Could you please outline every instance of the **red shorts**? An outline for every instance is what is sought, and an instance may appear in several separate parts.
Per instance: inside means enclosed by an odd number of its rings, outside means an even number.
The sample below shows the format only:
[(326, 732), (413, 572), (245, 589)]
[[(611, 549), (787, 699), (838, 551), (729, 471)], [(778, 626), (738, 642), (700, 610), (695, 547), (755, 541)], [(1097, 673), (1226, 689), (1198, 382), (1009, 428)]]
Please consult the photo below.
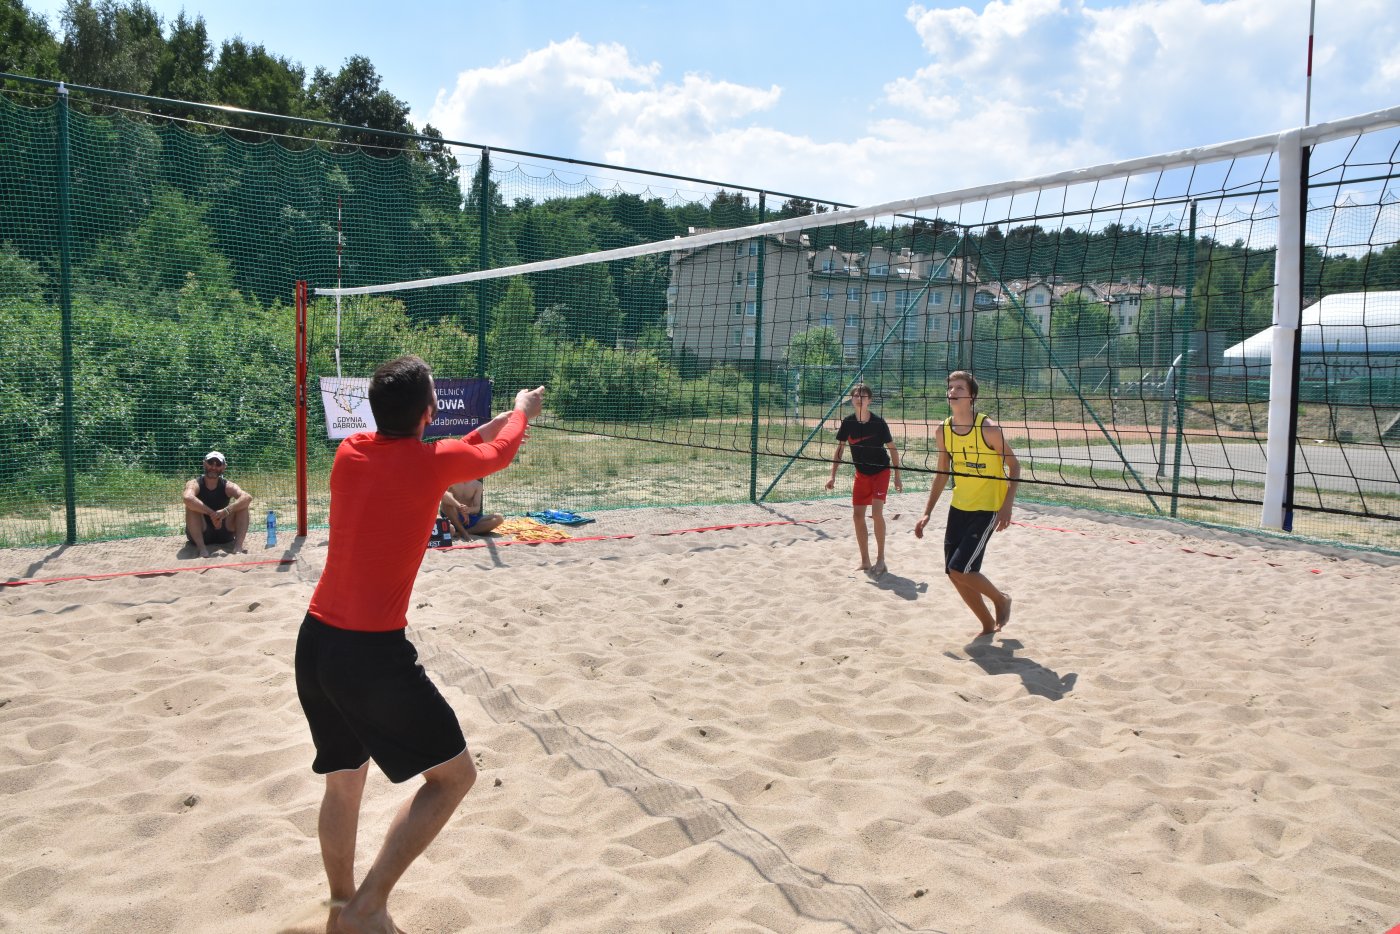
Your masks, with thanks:
[(857, 506), (870, 505), (876, 502), (882, 503), (886, 500), (891, 474), (891, 469), (886, 469), (877, 474), (871, 475), (856, 472), (852, 495), (852, 503)]

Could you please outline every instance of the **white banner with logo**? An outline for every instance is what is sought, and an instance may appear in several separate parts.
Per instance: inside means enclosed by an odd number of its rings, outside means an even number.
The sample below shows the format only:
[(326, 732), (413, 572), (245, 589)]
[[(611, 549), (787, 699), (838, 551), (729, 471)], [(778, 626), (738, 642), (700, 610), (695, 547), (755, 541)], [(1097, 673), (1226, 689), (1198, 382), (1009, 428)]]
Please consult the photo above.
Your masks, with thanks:
[(342, 439), (359, 432), (376, 430), (376, 424), (370, 408), (368, 397), (369, 378), (357, 377), (320, 377), (320, 387), (329, 439)]

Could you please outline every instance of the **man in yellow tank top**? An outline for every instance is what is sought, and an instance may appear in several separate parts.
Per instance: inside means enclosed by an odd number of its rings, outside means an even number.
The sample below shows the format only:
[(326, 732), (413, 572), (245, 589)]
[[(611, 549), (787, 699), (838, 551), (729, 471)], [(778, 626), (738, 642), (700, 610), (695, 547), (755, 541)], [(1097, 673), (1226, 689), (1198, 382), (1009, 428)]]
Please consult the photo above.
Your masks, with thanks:
[(944, 421), (936, 437), (939, 454), (937, 472), (922, 518), (916, 523), (915, 534), (920, 539), (950, 475), (956, 478), (945, 534), (945, 572), (957, 591), (982, 624), (982, 636), (1000, 631), (1010, 621), (1012, 598), (997, 588), (980, 570), (985, 548), (993, 532), (1008, 528), (1020, 473), (1020, 464), (997, 422), (974, 410), (979, 386), (970, 371), (958, 370), (947, 377), (947, 397), (952, 415)]

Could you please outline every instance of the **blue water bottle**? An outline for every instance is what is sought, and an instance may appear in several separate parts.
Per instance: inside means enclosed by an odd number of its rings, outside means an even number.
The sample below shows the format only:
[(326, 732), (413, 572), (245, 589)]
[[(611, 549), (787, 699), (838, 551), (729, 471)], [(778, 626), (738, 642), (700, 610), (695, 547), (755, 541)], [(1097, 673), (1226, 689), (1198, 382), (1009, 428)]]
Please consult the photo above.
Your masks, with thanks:
[(267, 515), (266, 524), (267, 536), (266, 547), (271, 548), (276, 546), (277, 538), (276, 517), (275, 512), (269, 511)]

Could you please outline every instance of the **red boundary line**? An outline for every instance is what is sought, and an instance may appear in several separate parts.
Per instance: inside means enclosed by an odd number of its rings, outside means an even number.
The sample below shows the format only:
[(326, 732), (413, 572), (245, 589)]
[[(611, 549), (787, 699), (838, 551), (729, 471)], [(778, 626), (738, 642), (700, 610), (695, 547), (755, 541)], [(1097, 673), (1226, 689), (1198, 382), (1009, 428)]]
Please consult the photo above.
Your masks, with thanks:
[(100, 574), (38, 579), (24, 579), (0, 582), (0, 586), (11, 587), (33, 584), (45, 584), (78, 581), (98, 581), (130, 576), (139, 577), (168, 575), (182, 572), (289, 564), (295, 562), (294, 557), (228, 564), (197, 566), (186, 566), (174, 568), (116, 572)]
[[(285, 558), (227, 564), (196, 566), (38, 579), (34, 578), (0, 582), (0, 586), (9, 587), (79, 581), (98, 581), (130, 576), (136, 577), (159, 576), (184, 572), (253, 567), (294, 563), (296, 559)], [(467, 550), (489, 547), (549, 545), (615, 540), (625, 540), (638, 537), (637, 533), (568, 538), (556, 540), (483, 542), (448, 546), (436, 550), (440, 551)], [(665, 536), (749, 528), (758, 528), (821, 523), (831, 519), (815, 519), (726, 524), (641, 534)], [(1091, 538), (1100, 537), (1081, 530), (1013, 521), (1013, 525), (1031, 529), (1078, 535)], [(1235, 560), (1236, 556), (1213, 553), (1182, 547), (1181, 552), (1226, 560)], [(1149, 543), (1138, 540), (1110, 536), (1109, 539), (1137, 545)], [(1275, 562), (1260, 561), (1271, 567), (1283, 567)], [(1321, 574), (1321, 569), (1310, 568), (1308, 573)]]
[[(445, 546), (433, 550), (440, 551), (467, 550), (489, 547), (552, 545), (599, 541), (630, 539), (638, 537), (638, 533), (581, 537), (572, 537), (564, 539), (529, 541), (486, 541), (466, 544)], [(747, 523), (738, 523), (640, 534), (662, 536), (736, 529), (806, 524), (831, 521), (827, 519), (793, 520)]]
[[(250, 567), (294, 563), (296, 559), (285, 558), (227, 564), (183, 567), (37, 579), (33, 578), (0, 582), (0, 586), (15, 587), (32, 584), (46, 584), (79, 581), (98, 581), (124, 577), (160, 576), (183, 572)], [(583, 542), (632, 539), (639, 536), (635, 533), (537, 541), (496, 541), (447, 546), (436, 550), (442, 551), (525, 545), (556, 545)], [(727, 524), (650, 533), (641, 533), (661, 536), (737, 529), (808, 524), (831, 521), (827, 519), (816, 519)]]

